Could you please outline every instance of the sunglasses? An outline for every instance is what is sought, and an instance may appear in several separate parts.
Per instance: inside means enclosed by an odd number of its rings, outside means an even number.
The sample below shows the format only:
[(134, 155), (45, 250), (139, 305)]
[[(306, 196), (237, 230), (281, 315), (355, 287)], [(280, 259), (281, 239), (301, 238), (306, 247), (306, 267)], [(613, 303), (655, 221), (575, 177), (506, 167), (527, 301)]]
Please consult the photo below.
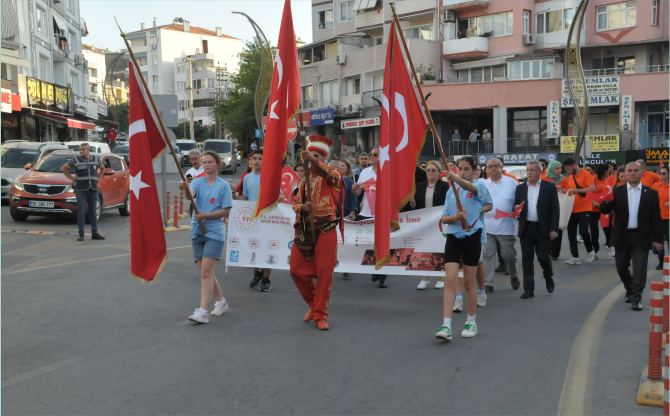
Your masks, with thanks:
[(369, 156), (372, 157), (376, 157), (379, 155), (377, 153), (373, 153)]
[(659, 172), (659, 175), (666, 175), (669, 173), (667, 172)]

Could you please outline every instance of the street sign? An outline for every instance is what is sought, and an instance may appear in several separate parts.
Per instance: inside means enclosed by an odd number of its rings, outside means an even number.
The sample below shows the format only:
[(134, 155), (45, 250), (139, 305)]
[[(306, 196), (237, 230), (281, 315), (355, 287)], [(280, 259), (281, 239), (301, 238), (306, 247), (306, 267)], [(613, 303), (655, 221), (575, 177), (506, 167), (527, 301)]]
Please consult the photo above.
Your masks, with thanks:
[(256, 129), (255, 132), (255, 138), (261, 138), (261, 131), (260, 129)]
[[(287, 129), (287, 139), (291, 141), (295, 140), (297, 136), (298, 130), (298, 124), (296, 119), (294, 119), (289, 125)], [(263, 123), (263, 129), (265, 130), (267, 126), (267, 116), (264, 116), (262, 121)], [(307, 126), (308, 125), (304, 120), (304, 124)], [(258, 138), (261, 135), (257, 135)]]

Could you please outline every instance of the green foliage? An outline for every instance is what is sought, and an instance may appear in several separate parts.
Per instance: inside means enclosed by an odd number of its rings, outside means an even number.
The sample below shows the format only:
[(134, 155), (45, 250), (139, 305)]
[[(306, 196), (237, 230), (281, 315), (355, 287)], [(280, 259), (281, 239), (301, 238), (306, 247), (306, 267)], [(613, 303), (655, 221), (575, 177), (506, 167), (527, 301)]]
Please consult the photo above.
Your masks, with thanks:
[[(205, 127), (200, 125), (199, 123), (195, 123), (195, 127), (194, 134), (195, 140), (201, 142), (207, 139), (215, 138), (215, 129), (213, 126), (209, 127)], [(185, 123), (181, 123), (176, 127), (169, 127), (175, 134), (178, 139), (190, 139), (190, 121)]]
[[(119, 103), (118, 109), (116, 105), (112, 105), (108, 106), (107, 116), (98, 116), (102, 119), (117, 122), (119, 123), (118, 131), (123, 132), (127, 132), (129, 128), (128, 126), (129, 116), (129, 102)], [(117, 110), (118, 112), (118, 119), (117, 116)]]

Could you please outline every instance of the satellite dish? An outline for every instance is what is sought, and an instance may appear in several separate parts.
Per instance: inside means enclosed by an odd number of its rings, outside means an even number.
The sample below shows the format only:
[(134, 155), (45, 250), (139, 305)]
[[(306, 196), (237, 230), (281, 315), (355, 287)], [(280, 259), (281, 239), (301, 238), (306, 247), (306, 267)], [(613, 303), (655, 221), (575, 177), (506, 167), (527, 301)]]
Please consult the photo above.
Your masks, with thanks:
[(179, 23), (183, 23), (184, 19), (183, 21), (183, 18), (179, 18), (178, 21)]

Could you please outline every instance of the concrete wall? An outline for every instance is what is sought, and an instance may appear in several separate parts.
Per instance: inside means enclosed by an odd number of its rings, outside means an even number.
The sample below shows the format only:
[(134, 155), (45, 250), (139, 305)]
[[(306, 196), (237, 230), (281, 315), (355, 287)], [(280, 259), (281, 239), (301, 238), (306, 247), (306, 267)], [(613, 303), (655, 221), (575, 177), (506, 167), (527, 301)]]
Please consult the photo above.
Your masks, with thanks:
[[(609, 4), (620, 3), (622, 0), (591, 0), (588, 6), (586, 16), (586, 22), (588, 29), (588, 43), (592, 45), (595, 44), (607, 44), (625, 42), (635, 42), (653, 39), (668, 38), (668, 15), (670, 2), (667, 0), (659, 0), (659, 15), (662, 20), (661, 25), (655, 26), (651, 24), (652, 14), (652, 0), (641, 0), (637, 1), (636, 25), (631, 27), (610, 30), (596, 31), (597, 7)], [(661, 26), (663, 32), (661, 35)]]

